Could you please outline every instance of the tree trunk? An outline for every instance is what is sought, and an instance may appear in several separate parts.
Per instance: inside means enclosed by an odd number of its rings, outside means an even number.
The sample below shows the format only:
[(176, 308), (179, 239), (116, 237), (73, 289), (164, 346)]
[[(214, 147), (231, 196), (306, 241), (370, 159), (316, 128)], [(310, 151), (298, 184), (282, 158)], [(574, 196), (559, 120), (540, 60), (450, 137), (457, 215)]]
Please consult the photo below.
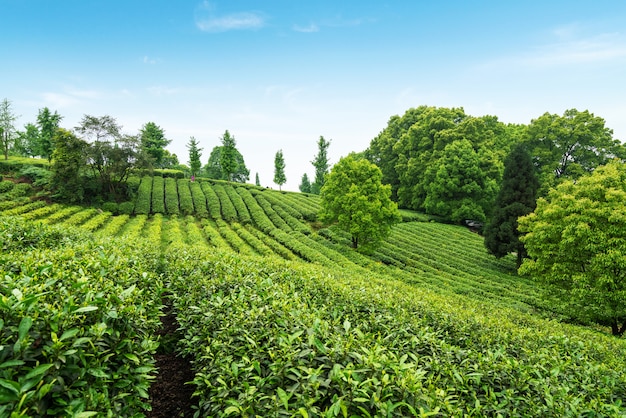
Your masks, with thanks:
[(617, 319), (614, 319), (611, 325), (612, 333), (612, 335), (620, 337), (626, 332), (626, 319), (620, 327), (618, 322)]
[(352, 236), (352, 248), (356, 249), (357, 247), (358, 249), (358, 237), (354, 236)]

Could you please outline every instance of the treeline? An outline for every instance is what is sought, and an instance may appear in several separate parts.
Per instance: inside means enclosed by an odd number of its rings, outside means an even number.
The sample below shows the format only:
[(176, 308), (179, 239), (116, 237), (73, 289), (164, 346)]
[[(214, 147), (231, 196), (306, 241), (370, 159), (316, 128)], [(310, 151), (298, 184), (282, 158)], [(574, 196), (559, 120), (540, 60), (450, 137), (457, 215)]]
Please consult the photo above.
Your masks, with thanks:
[(504, 124), (494, 116), (477, 117), (466, 114), (463, 108), (444, 108), (422, 106), (408, 110), (403, 116), (391, 116), (386, 128), (373, 140), (362, 155), (380, 167), (383, 173), (383, 182), (391, 185), (393, 196), (402, 207), (425, 212), (452, 222), (461, 222), (465, 220), (484, 221), (490, 217), (496, 196), (500, 188), (504, 167), (504, 160), (516, 144), (523, 144), (531, 155), (535, 170), (540, 182), (540, 195), (545, 195), (549, 189), (566, 179), (576, 179), (615, 158), (626, 159), (626, 147), (613, 137), (613, 131), (606, 127), (604, 120), (587, 111), (568, 110), (562, 115), (546, 113), (527, 124)]

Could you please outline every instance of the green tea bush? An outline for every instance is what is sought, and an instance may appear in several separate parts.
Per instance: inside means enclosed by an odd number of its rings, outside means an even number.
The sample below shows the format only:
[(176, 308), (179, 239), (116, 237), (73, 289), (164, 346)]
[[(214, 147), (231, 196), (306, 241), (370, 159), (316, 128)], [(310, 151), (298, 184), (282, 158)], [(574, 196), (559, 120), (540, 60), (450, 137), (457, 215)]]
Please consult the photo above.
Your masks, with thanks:
[(0, 194), (8, 193), (9, 192), (14, 188), (15, 185), (16, 184), (11, 181), (5, 180), (1, 180), (0, 183)]
[(190, 186), (190, 181), (186, 179), (177, 179), (177, 186), (179, 197), (180, 210), (183, 215), (190, 215), (194, 213), (194, 206), (191, 193)]
[(237, 213), (237, 218), (241, 224), (247, 224), (251, 222), (251, 217), (248, 209), (245, 203), (241, 197), (236, 191), (232, 185), (225, 185), (224, 188), (225, 192), (235, 208)]
[(52, 176), (52, 172), (45, 168), (34, 166), (23, 166), (19, 171), (17, 175), (18, 178), (28, 180), (33, 186), (38, 187), (44, 187), (48, 185)]
[(165, 209), (167, 214), (172, 215), (176, 215), (180, 214), (179, 203), (179, 198), (177, 188), (176, 179), (167, 177), (169, 178), (165, 178)]
[(262, 208), (251, 193), (249, 189), (242, 187), (236, 188), (236, 192), (241, 196), (249, 211), (251, 218), (256, 226), (262, 231), (267, 234), (274, 229), (274, 226), (269, 218)]
[(259, 205), (274, 225), (278, 229), (288, 232), (293, 229), (285, 222), (283, 218), (279, 216), (268, 201), (260, 194), (262, 193), (256, 192), (255, 198)]
[(209, 217), (207, 206), (206, 198), (202, 190), (200, 183), (194, 181), (190, 183), (190, 189), (191, 193), (196, 216), (201, 219)]
[(150, 214), (151, 210), (152, 192), (152, 177), (147, 176), (143, 176), (139, 185), (134, 210), (134, 214), (142, 214), (146, 215)]
[(129, 215), (133, 214), (134, 208), (134, 204), (131, 202), (121, 202), (118, 207), (118, 211), (120, 215)]
[(219, 184), (214, 184), (212, 187), (219, 200), (221, 209), (221, 218), (227, 222), (232, 222), (237, 220), (237, 212), (232, 202), (228, 196), (223, 185)]
[(222, 218), (221, 211), (220, 201), (218, 197), (213, 188), (209, 182), (202, 182), (201, 187), (205, 195), (209, 214), (214, 220)]
[(163, 177), (157, 176), (153, 176), (152, 179), (151, 209), (153, 213), (158, 213), (165, 214), (165, 182)]
[(104, 202), (102, 205), (102, 210), (106, 212), (109, 212), (114, 215), (116, 215), (120, 212), (118, 212), (119, 208), (119, 204), (116, 202)]

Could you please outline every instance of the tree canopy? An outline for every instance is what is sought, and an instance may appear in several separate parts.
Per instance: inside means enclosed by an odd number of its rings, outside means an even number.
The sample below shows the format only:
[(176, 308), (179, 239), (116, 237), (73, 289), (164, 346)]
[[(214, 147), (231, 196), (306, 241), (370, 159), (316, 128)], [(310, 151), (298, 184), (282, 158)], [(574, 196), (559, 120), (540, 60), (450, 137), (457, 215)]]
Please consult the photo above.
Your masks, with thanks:
[(15, 128), (14, 124), (18, 117), (13, 112), (11, 102), (5, 98), (0, 103), (0, 143), (2, 146), (4, 158), (8, 159), (9, 152), (13, 144), (15, 137)]
[(321, 135), (317, 143), (318, 147), (318, 152), (312, 162), (311, 162), (315, 169), (315, 175), (313, 183), (311, 185), (311, 193), (319, 194), (325, 182), (325, 177), (330, 167), (328, 157), (328, 149), (330, 145), (330, 140), (327, 140)]
[(37, 125), (39, 129), (39, 136), (34, 149), (34, 155), (38, 155), (49, 160), (51, 159), (55, 144), (53, 139), (57, 132), (62, 118), (57, 112), (51, 113), (49, 108), (45, 107), (40, 109), (37, 118)]
[(222, 148), (220, 154), (220, 164), (222, 172), (228, 182), (233, 180), (233, 176), (236, 171), (238, 166), (236, 155), (237, 154), (235, 137), (230, 134), (227, 129), (221, 139), (222, 144)]
[(396, 203), (392, 202), (390, 198), (391, 191), (389, 186), (381, 183), (382, 175), (381, 170), (375, 165), (364, 159), (356, 159), (352, 156), (347, 156), (340, 160), (326, 177), (326, 181), (321, 191), (321, 210), (319, 216), (320, 220), (327, 224), (334, 224), (351, 234), (353, 248), (361, 247), (367, 250), (374, 247), (389, 234), (392, 225), (401, 219)]
[(530, 257), (521, 264), (520, 273), (528, 274), (545, 283), (558, 293), (570, 309), (570, 315), (582, 321), (591, 321), (610, 326), (614, 335), (622, 335), (626, 330), (626, 240), (626, 165), (622, 162), (615, 160), (574, 181), (568, 180), (551, 190), (547, 197), (539, 199), (534, 212), (519, 219), (519, 231), (524, 234), (520, 239), (524, 243)]
[(274, 177), (273, 182), (279, 185), (279, 190), (281, 189), (283, 184), (286, 182), (285, 167), (285, 163), (283, 154), (282, 150), (278, 150), (275, 156), (274, 167), (275, 167), (274, 172)]
[(495, 201), (494, 210), (490, 219), (484, 229), (485, 245), (489, 252), (499, 258), (513, 252), (517, 252), (517, 268), (521, 265), (522, 260), (526, 255), (525, 247), (519, 239), (518, 225), (517, 221), (519, 217), (526, 215), (533, 211), (536, 206), (536, 198), (539, 184), (531, 157), (524, 144), (518, 144), (507, 157), (504, 163), (505, 167), (501, 186)]
[(200, 171), (201, 167), (201, 160), (200, 160), (202, 148), (198, 146), (199, 144), (197, 140), (192, 136), (189, 141), (187, 146), (189, 153), (189, 160), (191, 176), (197, 176)]
[[(207, 163), (204, 167), (204, 174), (209, 178), (223, 180), (228, 180), (228, 176), (222, 168), (221, 163), (223, 146), (216, 146), (212, 150)], [(239, 183), (244, 183), (248, 181), (250, 173), (246, 166), (242, 155), (235, 147), (234, 152), (234, 159), (236, 163), (236, 167), (230, 176), (231, 181)]]
[(164, 130), (153, 122), (147, 122), (142, 128), (139, 135), (140, 137), (142, 147), (149, 157), (153, 165), (159, 168), (163, 168), (163, 162), (166, 152), (165, 147), (171, 143), (171, 140), (167, 139), (165, 136)]
[(305, 193), (311, 193), (311, 184), (307, 174), (305, 172), (302, 176), (301, 181), (299, 188), (300, 192)]

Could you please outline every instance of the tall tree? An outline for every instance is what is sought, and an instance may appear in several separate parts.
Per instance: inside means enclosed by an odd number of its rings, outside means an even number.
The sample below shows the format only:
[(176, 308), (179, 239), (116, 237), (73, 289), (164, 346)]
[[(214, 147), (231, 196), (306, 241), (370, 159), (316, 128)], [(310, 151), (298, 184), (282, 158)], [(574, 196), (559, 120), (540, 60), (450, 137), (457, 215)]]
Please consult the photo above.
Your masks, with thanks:
[(356, 159), (350, 155), (341, 159), (331, 170), (321, 191), (321, 210), (319, 216), (320, 220), (327, 224), (335, 223), (352, 236), (352, 248), (372, 249), (389, 234), (392, 225), (401, 219), (396, 203), (390, 200), (391, 191), (390, 186), (381, 184), (382, 175), (381, 170), (375, 165), (364, 159)]
[(501, 188), (496, 198), (492, 216), (485, 226), (484, 231), (485, 245), (489, 252), (499, 258), (513, 252), (517, 252), (517, 267), (519, 268), (526, 255), (524, 244), (520, 241), (517, 221), (519, 217), (527, 215), (535, 209), (539, 183), (531, 157), (524, 144), (518, 144), (505, 159), (505, 165)]
[(230, 134), (227, 129), (221, 139), (222, 147), (220, 157), (220, 165), (222, 169), (223, 174), (227, 181), (232, 181), (233, 174), (234, 174), (238, 166), (236, 158), (236, 144), (235, 137)]
[(191, 175), (196, 177), (200, 171), (201, 165), (201, 160), (200, 160), (202, 148), (197, 147), (199, 144), (196, 139), (192, 136), (189, 141), (187, 146), (189, 153), (189, 160)]
[(325, 177), (328, 172), (330, 166), (328, 158), (328, 149), (330, 145), (330, 141), (325, 140), (321, 135), (317, 143), (318, 147), (318, 152), (313, 161), (311, 162), (315, 169), (315, 176), (314, 181), (311, 187), (312, 193), (319, 194), (325, 182)]
[(259, 187), (261, 186), (258, 171), (255, 175), (255, 185)]
[(163, 160), (166, 152), (165, 147), (171, 143), (171, 140), (167, 139), (165, 136), (164, 130), (153, 122), (149, 122), (144, 125), (140, 131), (140, 136), (142, 147), (150, 158), (155, 166), (159, 168), (163, 168)]
[(51, 187), (55, 196), (72, 203), (82, 202), (84, 196), (84, 180), (81, 176), (81, 171), (85, 169), (88, 144), (69, 131), (61, 128), (59, 128), (53, 138), (54, 144), (51, 162), (51, 172), (52, 170)]
[(79, 125), (74, 129), (82, 135), (83, 139), (91, 143), (100, 142), (116, 143), (122, 136), (122, 126), (117, 123), (116, 119), (108, 115), (98, 117), (90, 115), (84, 115)]
[(311, 184), (307, 174), (305, 172), (301, 178), (301, 182), (299, 186), (299, 190), (303, 193), (311, 193)]
[(36, 148), (36, 155), (51, 160), (54, 147), (54, 142), (53, 138), (57, 133), (62, 117), (57, 112), (51, 113), (49, 108), (45, 107), (39, 110), (37, 118), (37, 125), (39, 129), (39, 138), (38, 145)]
[(15, 142), (15, 146), (16, 152), (20, 155), (28, 157), (33, 157), (39, 155), (38, 150), (40, 139), (40, 135), (39, 128), (35, 124), (31, 123), (27, 123), (24, 127), (24, 131), (17, 131), (17, 138)]
[[(207, 163), (204, 167), (205, 175), (209, 178), (224, 180), (228, 180), (227, 173), (222, 169), (221, 160), (223, 146), (216, 146), (212, 150)], [(234, 152), (234, 156), (236, 163), (236, 167), (234, 171), (230, 176), (231, 181), (240, 183), (244, 183), (248, 181), (250, 172), (246, 166), (243, 157), (239, 151), (235, 147)]]
[(626, 147), (617, 140), (613, 139), (613, 132), (605, 126), (605, 120), (595, 116), (587, 110), (580, 112), (575, 109), (569, 109), (564, 112), (563, 116), (547, 113), (532, 121), (528, 127), (526, 140), (539, 172), (542, 195), (546, 194), (549, 189), (565, 179), (575, 179), (616, 157), (621, 158), (626, 158)]
[(282, 190), (282, 185), (286, 182), (285, 167), (285, 163), (283, 154), (282, 149), (276, 152), (274, 164), (274, 177), (273, 182), (279, 185), (279, 190)]
[(15, 129), (14, 124), (18, 117), (13, 112), (11, 103), (6, 97), (0, 104), (0, 142), (2, 146), (5, 160), (7, 160), (15, 135)]
[(531, 259), (524, 260), (519, 270), (521, 274), (529, 274), (560, 294), (569, 310), (571, 316), (584, 322), (592, 321), (611, 327), (613, 335), (623, 335), (626, 331), (626, 234), (626, 218), (624, 207), (626, 200), (626, 164), (617, 159), (574, 181), (568, 180), (551, 190), (546, 198), (538, 198), (536, 211), (519, 219), (519, 231), (524, 234), (521, 238)]

